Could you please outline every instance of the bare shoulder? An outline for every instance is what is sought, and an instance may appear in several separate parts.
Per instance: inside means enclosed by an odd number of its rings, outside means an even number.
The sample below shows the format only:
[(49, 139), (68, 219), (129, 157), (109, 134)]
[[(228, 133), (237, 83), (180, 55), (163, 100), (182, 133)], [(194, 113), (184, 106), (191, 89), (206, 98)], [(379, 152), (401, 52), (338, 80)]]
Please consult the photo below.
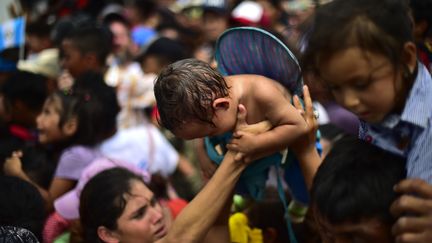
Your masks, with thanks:
[(228, 83), (233, 84), (234, 84), (234, 82), (243, 86), (249, 87), (253, 89), (260, 89), (271, 90), (278, 89), (276, 90), (284, 89), (282, 85), (281, 85), (275, 80), (266, 77), (261, 75), (249, 74), (240, 74), (242, 75), (237, 75), (227, 76), (226, 79)]
[(273, 98), (278, 97), (290, 100), (291, 96), (287, 89), (283, 86), (277, 81), (260, 75), (250, 75), (251, 84), (254, 88), (254, 92), (258, 99), (259, 98)]
[(258, 102), (266, 102), (269, 100), (280, 99), (290, 101), (291, 97), (290, 93), (279, 83), (275, 80), (268, 78), (264, 76), (251, 74), (243, 74), (241, 75), (237, 75), (227, 76), (226, 78), (228, 85), (233, 86), (237, 86), (237, 90), (242, 90), (243, 95), (252, 98)]
[(251, 74), (238, 74), (240, 75), (235, 75), (227, 76), (226, 78), (230, 79), (233, 81), (239, 81), (243, 83), (255, 83), (259, 84), (265, 82), (263, 83), (272, 82), (276, 81), (274, 80), (261, 75)]

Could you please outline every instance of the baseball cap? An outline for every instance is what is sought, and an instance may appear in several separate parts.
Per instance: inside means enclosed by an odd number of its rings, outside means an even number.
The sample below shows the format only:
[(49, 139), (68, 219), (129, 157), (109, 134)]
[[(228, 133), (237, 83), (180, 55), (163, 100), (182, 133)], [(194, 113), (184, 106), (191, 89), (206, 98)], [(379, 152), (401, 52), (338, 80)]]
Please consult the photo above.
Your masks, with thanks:
[(18, 63), (18, 69), (23, 71), (27, 71), (45, 76), (49, 78), (57, 79), (60, 75), (61, 69), (59, 63), (59, 50), (55, 48), (52, 48), (41, 51), (36, 58), (28, 60), (20, 60)]
[(252, 26), (258, 25), (262, 19), (264, 14), (264, 10), (263, 8), (259, 3), (251, 1), (243, 1), (232, 10), (231, 16), (234, 21), (243, 25)]

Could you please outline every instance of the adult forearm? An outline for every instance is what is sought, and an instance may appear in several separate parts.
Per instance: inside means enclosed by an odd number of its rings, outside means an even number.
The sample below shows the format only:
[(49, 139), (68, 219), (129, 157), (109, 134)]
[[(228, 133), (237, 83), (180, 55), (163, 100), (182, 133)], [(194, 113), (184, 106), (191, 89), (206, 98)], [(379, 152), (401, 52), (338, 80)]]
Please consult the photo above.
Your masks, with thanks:
[(219, 214), (223, 208), (226, 202), (231, 196), (234, 187), (242, 172), (245, 166), (242, 162), (234, 162), (234, 155), (232, 152), (228, 152), (216, 172), (206, 185), (181, 213), (174, 222), (168, 234), (162, 242), (186, 242), (184, 243), (200, 242), (205, 236), (216, 220)]
[(308, 190), (310, 190), (313, 182), (314, 177), (320, 165), (322, 160), (318, 153), (318, 152), (315, 147), (311, 147), (313, 148), (308, 148), (303, 151), (299, 152), (298, 151), (294, 151), (295, 154), (300, 163), (300, 167), (306, 183)]

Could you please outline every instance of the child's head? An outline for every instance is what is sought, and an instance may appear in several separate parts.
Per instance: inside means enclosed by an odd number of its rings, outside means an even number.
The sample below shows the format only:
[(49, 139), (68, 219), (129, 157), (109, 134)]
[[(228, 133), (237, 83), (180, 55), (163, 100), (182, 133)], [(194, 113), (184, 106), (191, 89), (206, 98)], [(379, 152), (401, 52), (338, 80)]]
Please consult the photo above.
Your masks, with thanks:
[(140, 63), (144, 73), (152, 73), (159, 74), (162, 69), (170, 64), (180, 60), (185, 59), (188, 55), (185, 50), (186, 48), (181, 42), (165, 37), (160, 37), (150, 44), (147, 48), (137, 59)]
[(119, 110), (119, 107), (114, 89), (106, 85), (101, 74), (89, 72), (79, 77), (73, 90), (69, 91), (58, 91), (49, 96), (45, 102), (42, 113), (37, 118), (37, 126), (39, 130), (39, 139), (41, 143), (55, 143), (62, 142), (92, 146), (102, 141), (114, 133), (116, 125), (116, 116)]
[(131, 1), (126, 1), (126, 4), (125, 9), (126, 15), (129, 20), (133, 25), (137, 25), (145, 23), (150, 18), (154, 16), (157, 12), (158, 4), (156, 1), (152, 0), (129, 0)]
[(385, 116), (392, 112), (400, 112), (403, 108), (405, 99), (416, 75), (416, 66), (417, 62), (416, 49), (412, 35), (412, 22), (406, 1), (400, 0), (336, 0), (317, 9), (314, 26), (303, 60), (304, 70), (312, 73), (329, 87), (337, 102), (367, 122), (376, 123), (381, 122)]
[(52, 26), (44, 21), (40, 20), (39, 21), (31, 22), (27, 24), (26, 29), (26, 40), (28, 48), (30, 53), (38, 53), (43, 50), (45, 49), (52, 48), (53, 46), (53, 42), (51, 39), (51, 28)]
[(202, 6), (203, 10), (202, 22), (202, 26), (205, 37), (207, 41), (214, 43), (218, 38), (229, 26), (229, 9), (227, 1), (221, 0), (223, 1), (204, 1)]
[(63, 68), (67, 69), (74, 78), (75, 78), (87, 71), (101, 72), (105, 66), (107, 57), (111, 51), (112, 41), (112, 35), (107, 28), (96, 26), (85, 26), (73, 30), (63, 39), (61, 47), (61, 61)]
[(119, 14), (115, 13), (111, 13), (106, 16), (103, 21), (105, 26), (109, 28), (113, 35), (113, 54), (121, 57), (125, 56), (130, 59), (131, 55), (136, 53), (131, 53), (133, 45), (131, 38), (130, 23), (126, 19), (126, 18)]
[(256, 202), (249, 208), (246, 211), (250, 224), (251, 228), (258, 228), (262, 230), (264, 242), (277, 242), (275, 243), (289, 242), (289, 236), (284, 215), (285, 211), (282, 203), (277, 199), (267, 199), (260, 202)]
[(110, 242), (114, 239), (121, 242), (154, 242), (166, 235), (167, 230), (166, 221), (160, 205), (157, 201), (154, 195), (148, 188), (141, 177), (123, 168), (112, 168), (104, 171), (93, 177), (85, 186), (80, 197), (80, 219), (83, 229), (85, 242)]
[(35, 235), (41, 240), (42, 236), (42, 229), (45, 219), (45, 211), (43, 199), (38, 190), (31, 184), (17, 177), (13, 177), (0, 175), (0, 194), (2, 199), (0, 201), (0, 225), (3, 226), (8, 225), (27, 229)]
[(221, 74), (210, 67), (207, 63), (194, 59), (184, 59), (168, 66), (162, 70), (155, 83), (154, 90), (160, 117), (160, 123), (165, 127), (174, 133), (177, 137), (188, 139), (216, 135), (232, 130), (235, 124), (237, 105), (230, 97), (229, 90), (230, 89)]
[(400, 157), (353, 137), (345, 137), (336, 143), (319, 168), (315, 177), (311, 191), (312, 199), (312, 206), (322, 236), (329, 242), (338, 242), (344, 240), (355, 242), (365, 240), (372, 242), (392, 242), (391, 227), (394, 221), (390, 213), (390, 206), (397, 196), (393, 189), (394, 185), (406, 177), (405, 164), (405, 159)]
[(17, 71), (10, 76), (0, 88), (0, 96), (2, 97), (0, 100), (0, 120), (22, 125), (28, 127), (35, 127), (35, 119), (37, 115), (41, 110), (48, 93), (47, 89), (47, 79), (40, 75), (35, 74), (23, 71)]

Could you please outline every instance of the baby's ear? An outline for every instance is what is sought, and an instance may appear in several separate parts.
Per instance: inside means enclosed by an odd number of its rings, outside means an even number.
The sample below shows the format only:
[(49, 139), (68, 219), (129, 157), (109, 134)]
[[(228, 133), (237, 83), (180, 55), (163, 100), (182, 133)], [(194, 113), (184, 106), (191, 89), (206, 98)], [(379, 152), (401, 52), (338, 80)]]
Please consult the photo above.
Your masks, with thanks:
[(213, 101), (212, 105), (215, 110), (222, 109), (228, 109), (230, 106), (230, 99), (225, 97), (223, 98), (218, 98)]
[(68, 136), (72, 136), (77, 130), (78, 126), (78, 122), (76, 118), (71, 118), (63, 125), (62, 129), (64, 134)]

